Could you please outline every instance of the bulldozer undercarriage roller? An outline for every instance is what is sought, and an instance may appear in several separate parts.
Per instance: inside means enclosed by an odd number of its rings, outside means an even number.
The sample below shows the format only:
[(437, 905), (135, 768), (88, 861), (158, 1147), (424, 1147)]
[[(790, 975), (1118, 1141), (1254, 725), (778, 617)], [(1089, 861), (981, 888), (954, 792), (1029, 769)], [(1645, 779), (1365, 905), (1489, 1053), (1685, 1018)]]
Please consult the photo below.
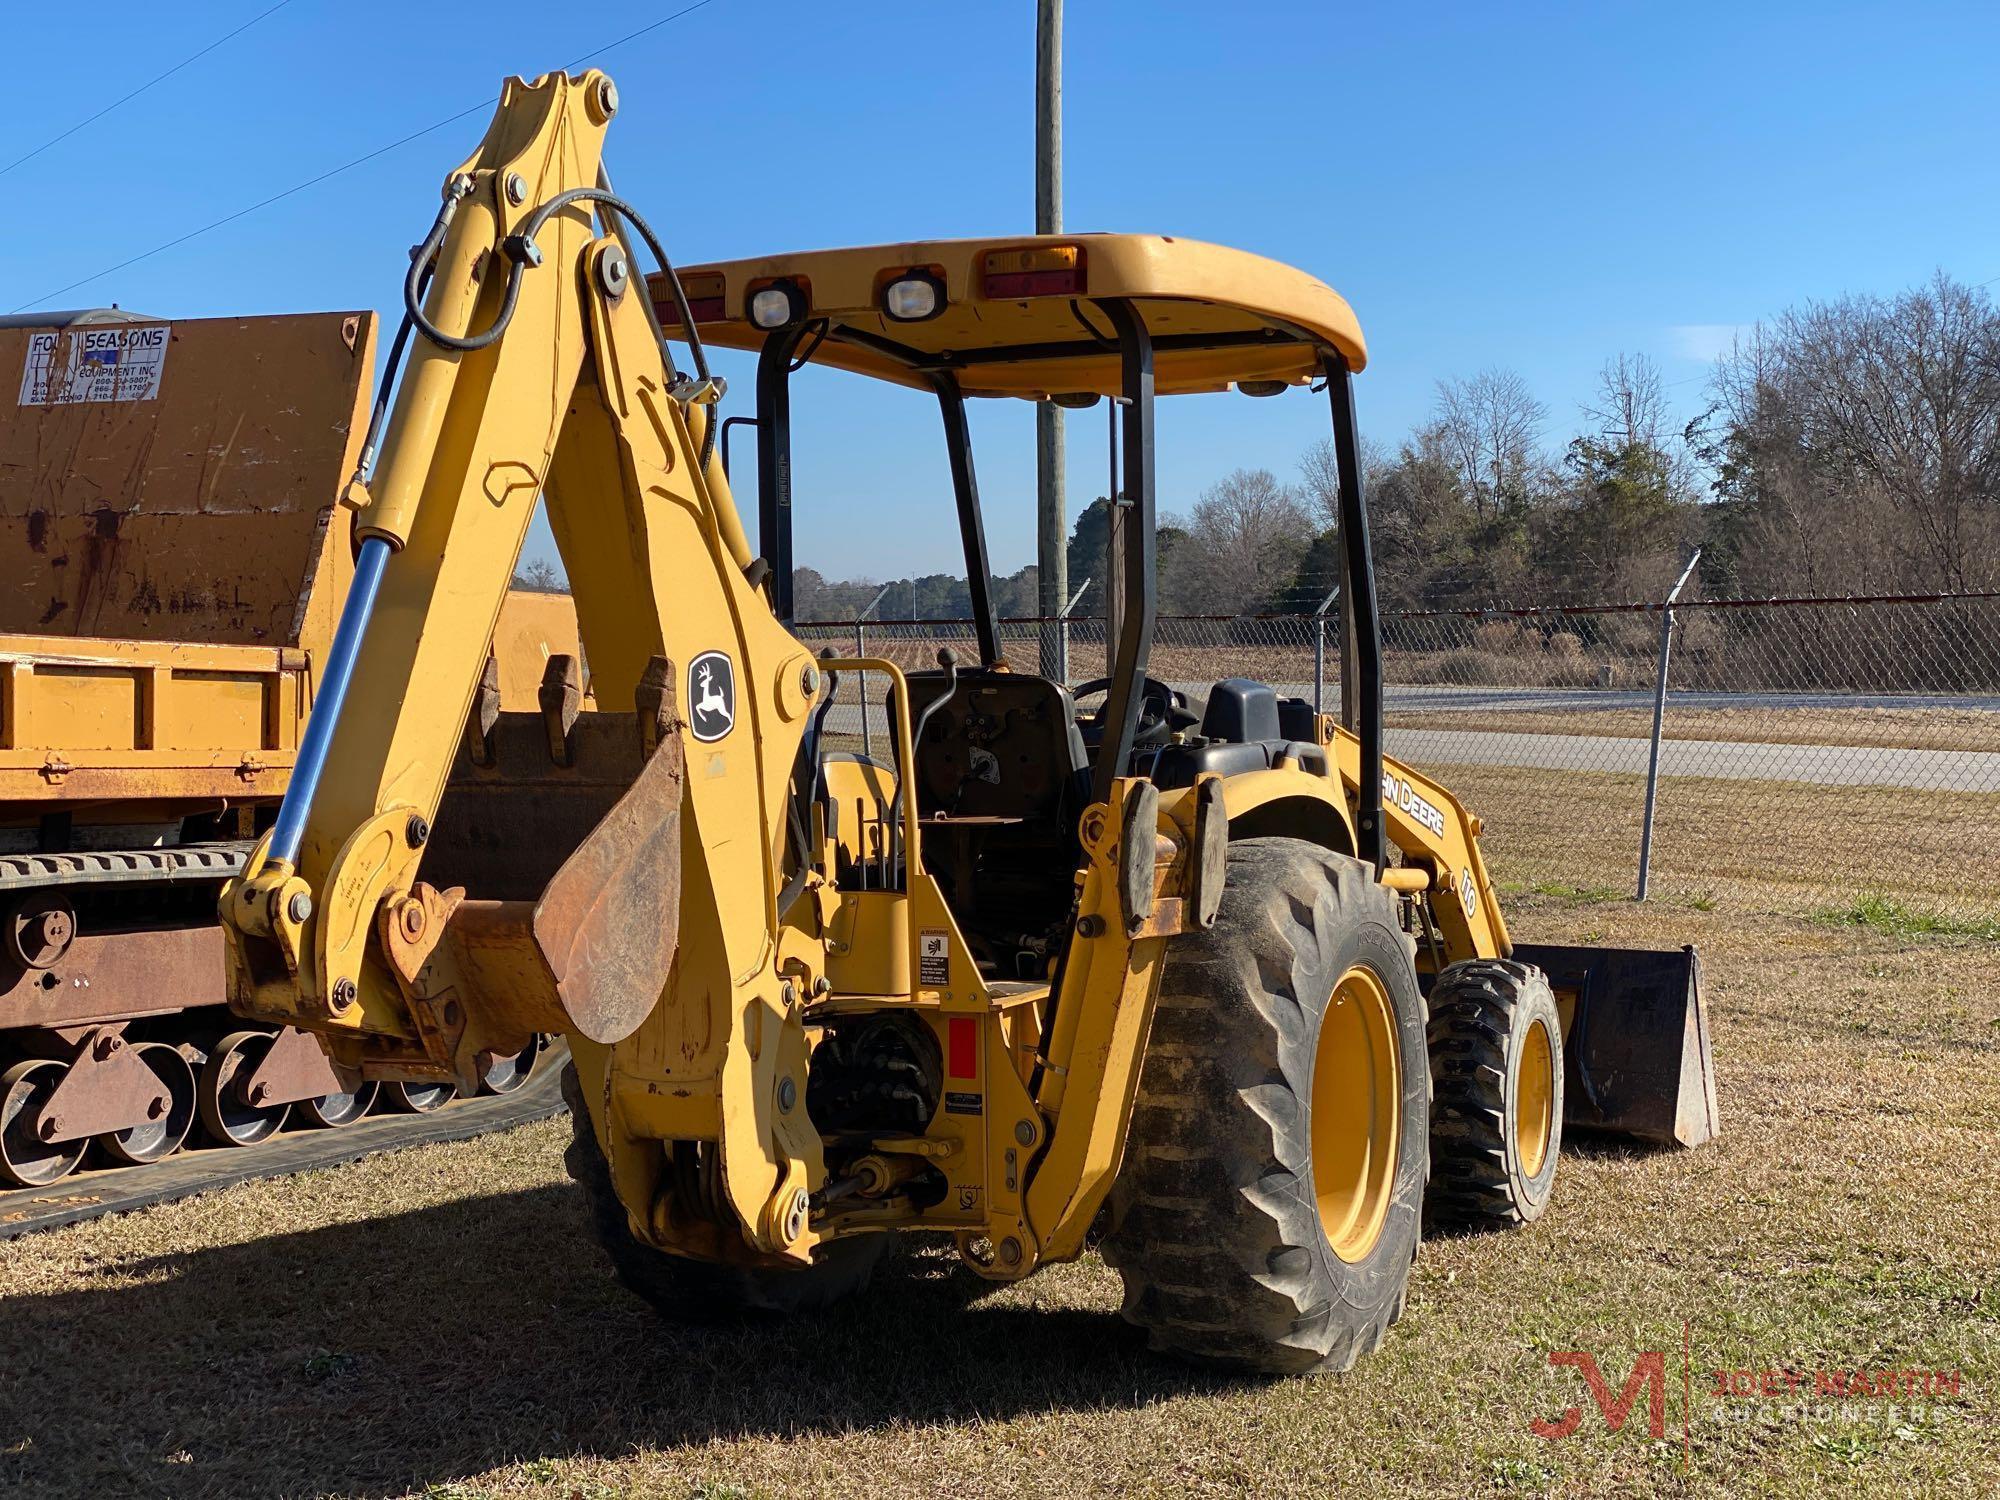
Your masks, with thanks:
[[(282, 1175), (432, 1139), (456, 1139), (543, 1118), (562, 1106), (544, 1042), (491, 1062), (478, 1100), (458, 1102), (452, 1085), (361, 1083), (355, 1090), (269, 1104), (250, 1101), (242, 1088), (275, 1039), (270, 1031), (244, 1030), (228, 1034), (207, 1050), (152, 1040), (128, 1044), (130, 1052), (159, 1082), (142, 1119), (121, 1128), (80, 1135), (46, 1109), (75, 1066), (59, 1058), (24, 1058), (0, 1072), (0, 1237), (176, 1198), (258, 1177)], [(420, 1105), (413, 1109), (399, 1103), (405, 1092)]]
[(503, 1095), (513, 1092), (525, 1084), (536, 1066), (543, 1044), (539, 1037), (518, 1053), (500, 1055), (484, 1054), (479, 1091), (482, 1095)]
[(297, 1113), (307, 1121), (323, 1128), (339, 1128), (353, 1123), (366, 1115), (379, 1097), (379, 1084), (368, 1080), (349, 1092), (332, 1093), (300, 1101), (296, 1106)]
[(201, 1120), (211, 1142), (220, 1145), (244, 1147), (259, 1144), (281, 1129), (291, 1109), (289, 1102), (265, 1103), (249, 1096), (244, 1083), (273, 1044), (273, 1033), (241, 1030), (225, 1037), (207, 1059), (199, 1079), (199, 1107)]
[(396, 1112), (419, 1115), (434, 1112), (453, 1100), (458, 1093), (454, 1084), (446, 1083), (403, 1081), (397, 1080), (383, 1084), (382, 1096), (388, 1108)]
[(107, 1162), (116, 1165), (134, 1166), (150, 1164), (173, 1154), (185, 1142), (198, 1111), (197, 1082), (192, 1068), (178, 1049), (163, 1043), (141, 1044), (139, 1051), (143, 1063), (158, 1076), (168, 1102), (164, 1109), (149, 1110), (147, 1120), (122, 1130), (107, 1132), (97, 1138)]
[(49, 1102), (68, 1071), (68, 1064), (57, 1061), (31, 1059), (16, 1064), (0, 1076), (0, 1174), (16, 1186), (41, 1187), (62, 1179), (79, 1164), (88, 1145), (88, 1139), (46, 1140), (43, 1107)]

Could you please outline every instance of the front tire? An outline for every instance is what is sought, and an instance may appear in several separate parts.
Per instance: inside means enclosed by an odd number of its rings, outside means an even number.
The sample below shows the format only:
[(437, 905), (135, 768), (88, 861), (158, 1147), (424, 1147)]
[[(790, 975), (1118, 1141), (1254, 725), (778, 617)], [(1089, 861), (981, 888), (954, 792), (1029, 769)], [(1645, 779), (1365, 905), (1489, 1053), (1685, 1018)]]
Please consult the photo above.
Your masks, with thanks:
[(1434, 1081), (1432, 1176), (1426, 1210), (1434, 1226), (1477, 1231), (1510, 1228), (1540, 1219), (1550, 1202), (1556, 1178), (1565, 1107), (1561, 1021), (1547, 977), (1535, 966), (1498, 959), (1464, 961), (1447, 967), (1432, 988), (1428, 1042)]
[(562, 1091), (571, 1115), (573, 1136), (564, 1158), (567, 1172), (581, 1186), (591, 1226), (621, 1282), (669, 1320), (708, 1324), (746, 1316), (781, 1316), (819, 1311), (865, 1288), (889, 1246), (890, 1233), (872, 1233), (833, 1241), (818, 1248), (812, 1265), (793, 1270), (721, 1265), (674, 1256), (635, 1239), (595, 1133), (574, 1062), (564, 1065)]
[(1153, 1348), (1209, 1363), (1270, 1374), (1336, 1373), (1376, 1347), (1401, 1310), (1419, 1237), (1429, 1128), (1423, 1001), (1392, 897), (1357, 860), (1291, 838), (1233, 841), (1218, 919), (1211, 930), (1182, 935), (1169, 948), (1104, 1251), (1126, 1282), (1125, 1318), (1147, 1330)]

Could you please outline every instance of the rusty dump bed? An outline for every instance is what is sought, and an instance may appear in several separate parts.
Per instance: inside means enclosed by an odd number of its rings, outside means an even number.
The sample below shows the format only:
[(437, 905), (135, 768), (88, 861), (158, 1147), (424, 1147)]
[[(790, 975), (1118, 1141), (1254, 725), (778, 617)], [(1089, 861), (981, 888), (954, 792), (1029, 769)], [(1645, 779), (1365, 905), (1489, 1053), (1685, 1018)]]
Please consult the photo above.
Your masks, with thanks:
[[(281, 794), (311, 698), (313, 663), (328, 641), (353, 570), (347, 511), (336, 502), (363, 442), (376, 353), (373, 313), (335, 312), (249, 318), (114, 322), (91, 314), (57, 327), (0, 327), (0, 856), (38, 846), (6, 831), (60, 810), (73, 813), (72, 848), (102, 842), (91, 827), (164, 822), (187, 803), (271, 798)], [(507, 705), (531, 708), (548, 653), (576, 650), (573, 611), (566, 596), (524, 595), (510, 599), (496, 641)]]
[(65, 806), (101, 823), (107, 801), (167, 803), (276, 794), (310, 701), (310, 657), (327, 638), (353, 566), (337, 498), (361, 440), (374, 361), (375, 317), (366, 312), (114, 323), (82, 319), (65, 327), (0, 329), (0, 824)]
[(374, 364), (375, 318), (365, 311), (0, 329), (0, 633), (46, 638), (189, 642), (274, 649), (300, 646), (329, 629), (325, 617), (345, 583), (350, 559), (327, 544), (338, 494), (361, 439)]

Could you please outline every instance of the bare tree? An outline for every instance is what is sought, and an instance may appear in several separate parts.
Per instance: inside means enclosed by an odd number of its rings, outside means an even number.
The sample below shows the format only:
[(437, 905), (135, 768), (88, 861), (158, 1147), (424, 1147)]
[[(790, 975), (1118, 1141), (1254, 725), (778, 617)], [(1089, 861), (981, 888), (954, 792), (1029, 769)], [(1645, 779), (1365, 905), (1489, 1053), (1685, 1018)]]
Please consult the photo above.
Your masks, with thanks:
[(1548, 412), (1515, 371), (1489, 368), (1468, 380), (1440, 381), (1436, 417), (1448, 453), (1481, 520), (1497, 511), (1530, 500), (1536, 477), (1547, 466), (1539, 447)]
[(1832, 570), (1819, 584), (1837, 588), (1908, 586), (1960, 590), (1989, 585), (2000, 571), (2000, 313), (1984, 293), (1938, 273), (1931, 281), (1893, 299), (1854, 297), (1786, 312), (1721, 363), (1715, 388), (1730, 425), (1724, 487), (1748, 508), (1755, 527), (1793, 542), (1809, 579), (1817, 571), (1810, 554), (1816, 546)]
[[(1304, 499), (1318, 523), (1327, 529), (1338, 525), (1338, 466), (1335, 446), (1330, 438), (1321, 438), (1307, 449), (1300, 459), (1300, 476)], [(1372, 494), (1393, 466), (1382, 444), (1363, 434), (1358, 445), (1365, 494)]]
[(1173, 591), (1205, 612), (1235, 612), (1265, 607), (1289, 588), (1314, 533), (1311, 515), (1297, 491), (1281, 483), (1269, 470), (1236, 470), (1203, 493), (1182, 524), (1187, 538), (1175, 549)]
[(1619, 353), (1600, 369), (1598, 390), (1593, 402), (1582, 407), (1584, 417), (1595, 423), (1603, 440), (1623, 446), (1645, 446), (1665, 451), (1668, 438), (1668, 421), (1662, 382), (1658, 368), (1646, 355)]
[(568, 581), (559, 568), (546, 558), (532, 558), (516, 570), (512, 580), (512, 586), (529, 592), (570, 593)]

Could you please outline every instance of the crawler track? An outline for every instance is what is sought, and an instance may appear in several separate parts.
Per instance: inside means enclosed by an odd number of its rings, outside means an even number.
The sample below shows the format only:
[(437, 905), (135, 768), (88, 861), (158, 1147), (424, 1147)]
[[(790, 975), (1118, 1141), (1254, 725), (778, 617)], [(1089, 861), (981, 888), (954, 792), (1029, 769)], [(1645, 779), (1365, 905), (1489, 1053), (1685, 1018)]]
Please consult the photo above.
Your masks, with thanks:
[(543, 1056), (532, 1077), (515, 1092), (460, 1101), (431, 1115), (382, 1114), (342, 1128), (293, 1131), (250, 1150), (189, 1149), (153, 1165), (78, 1172), (47, 1188), (23, 1188), (0, 1193), (0, 1239), (160, 1204), (257, 1179), (283, 1176), (343, 1164), (386, 1151), (469, 1138), (546, 1118), (564, 1109), (560, 1080), (568, 1058), (559, 1046)]

